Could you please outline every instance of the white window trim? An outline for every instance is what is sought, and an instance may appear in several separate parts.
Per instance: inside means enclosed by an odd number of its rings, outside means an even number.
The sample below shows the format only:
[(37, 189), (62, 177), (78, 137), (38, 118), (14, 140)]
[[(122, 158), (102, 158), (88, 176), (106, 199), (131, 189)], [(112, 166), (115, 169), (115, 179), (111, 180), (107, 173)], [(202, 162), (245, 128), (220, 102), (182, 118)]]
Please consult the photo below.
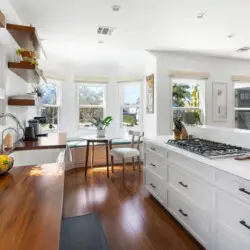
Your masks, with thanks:
[[(76, 111), (76, 119), (77, 123), (76, 126), (78, 130), (84, 130), (86, 131), (95, 129), (92, 127), (84, 127), (80, 126), (80, 108), (103, 108), (103, 117), (107, 116), (106, 115), (107, 109), (107, 83), (98, 83), (80, 82), (75, 82), (76, 86)], [(84, 85), (93, 87), (94, 86), (100, 86), (104, 88), (103, 103), (103, 105), (80, 105), (79, 102), (79, 87), (80, 85)]]
[(133, 107), (138, 107), (140, 108), (139, 117), (140, 115), (139, 126), (139, 130), (142, 131), (143, 127), (143, 95), (142, 82), (140, 81), (135, 81), (133, 82), (122, 82), (118, 83), (119, 85), (119, 110), (120, 108), (119, 117), (119, 127), (121, 132), (127, 132), (128, 129), (133, 129), (133, 127), (124, 127), (123, 124), (123, 107), (131, 107), (131, 105), (124, 105), (123, 102), (124, 102), (123, 97), (124, 99), (123, 92), (123, 86), (135, 85), (139, 85), (140, 87), (140, 104), (138, 105), (133, 105)]
[(40, 105), (40, 109), (45, 108), (58, 108), (58, 113), (57, 122), (58, 120), (57, 128), (53, 129), (47, 129), (49, 130), (43, 129), (44, 132), (56, 131), (60, 130), (60, 117), (62, 101), (62, 82), (61, 80), (49, 79), (48, 77), (47, 81), (48, 82), (43, 84), (47, 84), (53, 83), (51, 84), (56, 84), (56, 90), (57, 104), (55, 105), (46, 104), (42, 104)]

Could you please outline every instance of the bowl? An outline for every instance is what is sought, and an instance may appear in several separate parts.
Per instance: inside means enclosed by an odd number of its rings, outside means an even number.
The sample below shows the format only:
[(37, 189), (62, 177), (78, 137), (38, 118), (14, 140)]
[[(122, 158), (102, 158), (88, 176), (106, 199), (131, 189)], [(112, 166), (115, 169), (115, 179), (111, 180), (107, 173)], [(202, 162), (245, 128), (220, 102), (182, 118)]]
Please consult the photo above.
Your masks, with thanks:
[(10, 156), (11, 162), (9, 165), (8, 169), (5, 171), (1, 172), (1, 169), (0, 172), (0, 176), (7, 174), (12, 167), (13, 167), (14, 163), (14, 159), (11, 157)]

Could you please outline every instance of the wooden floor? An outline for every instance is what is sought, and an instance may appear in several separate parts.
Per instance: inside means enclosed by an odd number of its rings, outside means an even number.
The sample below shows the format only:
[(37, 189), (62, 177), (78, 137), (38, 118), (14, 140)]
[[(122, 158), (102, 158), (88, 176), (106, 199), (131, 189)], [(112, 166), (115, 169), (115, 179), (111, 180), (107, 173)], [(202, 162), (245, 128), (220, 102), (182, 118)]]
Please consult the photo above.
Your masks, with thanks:
[(87, 179), (85, 181), (83, 169), (73, 169), (66, 173), (65, 182), (63, 216), (67, 217), (83, 215), (90, 212), (95, 212), (99, 214), (101, 218), (103, 227), (111, 250), (189, 250), (202, 249), (199, 245), (166, 211), (143, 187), (143, 173), (133, 172), (132, 167), (128, 166), (125, 173), (125, 178), (122, 177), (122, 172), (120, 167), (115, 167), (115, 172), (108, 180), (106, 176), (106, 168), (96, 168), (89, 171)]

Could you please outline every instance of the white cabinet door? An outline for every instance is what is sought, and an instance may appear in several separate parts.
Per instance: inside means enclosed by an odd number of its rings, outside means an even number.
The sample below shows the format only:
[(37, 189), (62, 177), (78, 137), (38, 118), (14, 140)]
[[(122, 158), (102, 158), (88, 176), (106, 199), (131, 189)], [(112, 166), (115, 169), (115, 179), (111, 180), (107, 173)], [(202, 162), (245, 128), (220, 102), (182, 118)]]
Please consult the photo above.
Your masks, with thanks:
[(184, 225), (191, 234), (193, 234), (196, 239), (207, 249), (209, 249), (210, 235), (210, 218), (196, 207), (195, 205), (189, 202), (173, 190), (171, 188), (169, 189), (168, 190), (168, 202), (167, 207), (170, 212)]
[(248, 250), (250, 249), (250, 245), (230, 231), (225, 227), (217, 225), (215, 230), (215, 234), (213, 238), (214, 240), (214, 245), (213, 249), (216, 250)]
[(243, 238), (250, 243), (250, 206), (233, 197), (222, 191), (217, 190), (216, 195), (216, 199), (215, 203), (216, 209), (217, 220), (219, 224), (224, 225), (231, 229), (236, 234), (234, 235), (239, 235)]
[(145, 181), (145, 186), (149, 192), (163, 204), (164, 200), (164, 182), (160, 179), (154, 174), (148, 170), (145, 170), (145, 174), (144, 179), (145, 177), (144, 183)]
[(211, 185), (204, 181), (191, 175), (185, 171), (182, 170), (181, 167), (172, 164), (168, 164), (168, 184), (172, 187), (176, 189), (180, 192), (186, 195), (203, 210), (209, 213), (212, 209), (213, 201), (213, 188)]

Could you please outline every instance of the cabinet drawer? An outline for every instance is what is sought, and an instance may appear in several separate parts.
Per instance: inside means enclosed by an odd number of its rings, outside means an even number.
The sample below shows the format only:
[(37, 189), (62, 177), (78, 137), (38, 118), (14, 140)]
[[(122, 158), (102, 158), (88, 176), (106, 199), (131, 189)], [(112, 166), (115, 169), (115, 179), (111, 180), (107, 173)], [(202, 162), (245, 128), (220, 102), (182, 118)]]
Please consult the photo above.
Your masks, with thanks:
[(149, 152), (154, 153), (154, 154), (159, 156), (163, 158), (167, 158), (167, 149), (163, 148), (153, 144), (154, 143), (146, 142), (144, 143), (145, 147), (145, 150), (146, 148), (145, 152)]
[(250, 204), (250, 181), (246, 180), (241, 178), (227, 173), (222, 171), (218, 171), (215, 173), (215, 177), (216, 185), (218, 186), (227, 192), (228, 192), (247, 203)]
[(214, 247), (211, 249), (220, 250), (249, 250), (249, 245), (242, 239), (229, 230), (225, 227), (224, 227), (217, 225), (216, 229), (215, 230), (214, 243)]
[(209, 182), (213, 182), (214, 181), (214, 177), (215, 169), (212, 167), (203, 163), (181, 154), (171, 151), (169, 151), (168, 154), (168, 160), (171, 162), (179, 164), (184, 167), (186, 171), (191, 173), (192, 174)]
[(166, 175), (167, 170), (167, 166), (166, 161), (165, 161), (155, 155), (156, 154), (150, 153), (149, 152), (145, 154), (145, 165), (149, 170), (153, 172), (159, 176), (159, 178), (164, 179), (164, 178)]
[(168, 164), (168, 181), (169, 185), (188, 196), (195, 203), (203, 209), (209, 211), (212, 209), (213, 199), (213, 187), (204, 181), (193, 176), (182, 170), (179, 166), (171, 164), (172, 165)]
[(196, 209), (195, 205), (188, 202), (183, 198), (171, 189), (169, 189), (168, 192), (168, 208), (171, 213), (186, 227), (191, 234), (193, 234), (196, 239), (206, 248), (208, 248), (209, 240), (210, 225), (210, 221), (208, 217), (204, 214), (197, 208)]
[(236, 235), (240, 235), (243, 238), (250, 242), (250, 206), (235, 198), (221, 191), (217, 190), (216, 193), (216, 198), (215, 202), (217, 214), (217, 220), (221, 225), (225, 225), (235, 232)]
[(145, 175), (146, 180), (145, 181), (146, 188), (147, 188), (149, 192), (159, 200), (162, 202), (163, 202), (164, 194), (164, 186), (162, 180), (160, 179), (148, 170), (146, 170)]

